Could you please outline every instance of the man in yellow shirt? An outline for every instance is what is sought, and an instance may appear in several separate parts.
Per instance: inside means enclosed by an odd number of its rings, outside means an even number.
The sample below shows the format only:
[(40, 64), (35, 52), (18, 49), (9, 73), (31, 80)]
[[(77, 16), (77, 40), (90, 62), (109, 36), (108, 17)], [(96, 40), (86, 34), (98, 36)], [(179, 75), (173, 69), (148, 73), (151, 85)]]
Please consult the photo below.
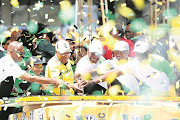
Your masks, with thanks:
[(57, 95), (67, 95), (74, 94), (74, 90), (73, 89), (77, 90), (75, 86), (74, 84), (73, 86), (74, 80), (74, 75), (70, 62), (69, 57), (70, 59), (70, 54), (71, 50), (68, 42), (64, 40), (61, 40), (57, 42), (55, 47), (56, 51), (55, 56), (54, 56), (49, 60), (47, 64), (45, 73), (45, 77), (50, 78), (57, 78), (63, 80), (68, 83), (71, 84), (72, 89), (71, 87), (69, 90), (60, 88), (61, 89), (57, 88), (53, 90)]

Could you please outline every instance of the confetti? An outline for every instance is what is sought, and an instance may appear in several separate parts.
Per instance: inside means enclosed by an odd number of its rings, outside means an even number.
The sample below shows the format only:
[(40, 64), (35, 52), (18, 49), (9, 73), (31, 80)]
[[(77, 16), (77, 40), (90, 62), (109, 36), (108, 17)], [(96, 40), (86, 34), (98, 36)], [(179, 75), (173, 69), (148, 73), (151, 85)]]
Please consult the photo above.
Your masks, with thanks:
[(18, 0), (11, 0), (11, 2), (10, 2), (13, 7), (18, 8), (19, 8), (19, 4)]
[(38, 11), (43, 7), (44, 3), (44, 2), (37, 1), (39, 2), (33, 5), (36, 6), (32, 9)]
[(120, 85), (115, 85), (111, 87), (110, 87), (108, 91), (108, 94), (111, 96), (117, 96), (119, 93), (121, 89)]
[(175, 0), (169, 0), (167, 1), (173, 2), (177, 1)]
[(174, 8), (171, 8), (164, 10), (162, 15), (163, 15), (165, 19), (171, 20), (172, 19), (178, 14), (176, 9)]
[(87, 73), (86, 73), (82, 75), (82, 78), (87, 81), (90, 80), (91, 80), (91, 74)]
[(143, 32), (147, 27), (147, 26), (146, 22), (142, 19), (138, 19), (140, 18), (132, 20), (131, 25), (130, 23), (130, 28), (135, 32)]
[(47, 104), (45, 103), (44, 103), (40, 106), (43, 107)]
[(21, 23), (21, 25), (27, 26), (27, 24), (25, 23)]
[(3, 109), (5, 112), (7, 110), (8, 106), (6, 105)]
[(48, 19), (48, 14), (45, 14), (45, 19)]
[(32, 11), (28, 8), (27, 11), (30, 12)]
[(171, 26), (174, 28), (180, 28), (180, 16), (178, 16), (174, 17), (171, 21)]
[(111, 72), (105, 80), (106, 82), (107, 80), (107, 84), (111, 84), (117, 77), (119, 75), (115, 74), (117, 73)]
[(4, 21), (2, 20), (0, 20), (1, 23), (4, 23)]
[(103, 93), (101, 91), (97, 90), (93, 92), (92, 95), (97, 96), (103, 95)]
[(38, 25), (36, 21), (29, 21), (28, 26), (29, 32), (32, 34), (36, 33), (38, 29)]
[(145, 5), (145, 4), (144, 0), (132, 0), (136, 8), (140, 11), (144, 9)]
[(118, 5), (117, 12), (118, 10), (119, 14), (126, 18), (130, 20), (134, 19), (136, 15), (135, 13), (131, 8), (127, 7), (123, 7), (120, 5)]
[(36, 83), (31, 83), (31, 90), (34, 92), (38, 92), (40, 88), (40, 85)]
[(55, 22), (55, 20), (51, 18), (50, 19), (49, 17), (48, 22)]

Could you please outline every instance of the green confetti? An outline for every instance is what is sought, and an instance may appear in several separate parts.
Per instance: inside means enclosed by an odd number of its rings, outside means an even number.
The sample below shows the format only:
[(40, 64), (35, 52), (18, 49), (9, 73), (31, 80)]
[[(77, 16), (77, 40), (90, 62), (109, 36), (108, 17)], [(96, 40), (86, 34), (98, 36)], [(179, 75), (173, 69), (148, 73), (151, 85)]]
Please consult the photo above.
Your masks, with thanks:
[(37, 22), (33, 21), (29, 21), (28, 26), (29, 31), (31, 34), (35, 34), (36, 33), (38, 29), (38, 25)]
[(40, 85), (36, 83), (31, 83), (31, 90), (34, 92), (38, 92), (40, 88)]
[(101, 92), (101, 91), (97, 90), (93, 92), (92, 95), (99, 96), (104, 94)]
[(51, 6), (50, 9), (53, 10), (54, 10), (54, 7)]
[(13, 106), (16, 108), (20, 108), (20, 105), (16, 104)]
[(131, 30), (133, 30), (135, 32), (143, 32), (147, 27), (147, 26), (146, 22), (142, 19), (137, 18), (137, 19), (132, 20), (131, 24), (130, 25)]
[(165, 18), (166, 19), (170, 20), (176, 16), (178, 15), (176, 14), (178, 14), (176, 9), (174, 8), (169, 8), (171, 9), (167, 9), (163, 11), (163, 15)]
[(64, 24), (68, 24), (73, 22), (75, 17), (75, 14), (73, 8), (71, 8), (64, 10), (60, 10), (58, 14), (58, 17), (61, 23), (62, 22)]

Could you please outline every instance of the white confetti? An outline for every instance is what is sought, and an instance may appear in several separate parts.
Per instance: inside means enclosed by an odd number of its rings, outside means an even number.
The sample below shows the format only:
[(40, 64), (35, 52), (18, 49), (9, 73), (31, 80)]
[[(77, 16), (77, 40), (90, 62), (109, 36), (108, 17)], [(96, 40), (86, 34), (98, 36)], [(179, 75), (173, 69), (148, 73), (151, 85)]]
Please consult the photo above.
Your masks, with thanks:
[(47, 101), (49, 99), (46, 97), (43, 99)]
[(4, 23), (4, 21), (2, 20), (0, 20), (1, 23)]
[(9, 14), (11, 14), (15, 13), (15, 11), (13, 11)]
[(43, 107), (47, 104), (45, 103), (44, 103), (40, 106)]
[(7, 110), (8, 106), (6, 105), (3, 109), (5, 112)]
[(27, 26), (27, 24), (25, 23), (21, 23), (21, 25)]
[(33, 17), (38, 16), (36, 15), (38, 14), (34, 14), (34, 15), (31, 16)]
[(48, 19), (48, 14), (45, 14), (45, 19)]
[(55, 20), (51, 18), (50, 19), (49, 17), (48, 22), (54, 22)]

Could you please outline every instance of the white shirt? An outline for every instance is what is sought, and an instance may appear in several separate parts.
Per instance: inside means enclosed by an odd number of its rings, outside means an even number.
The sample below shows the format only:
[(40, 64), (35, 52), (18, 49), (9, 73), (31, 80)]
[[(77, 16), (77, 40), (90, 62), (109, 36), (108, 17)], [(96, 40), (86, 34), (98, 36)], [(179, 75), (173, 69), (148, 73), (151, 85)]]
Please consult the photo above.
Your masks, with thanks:
[[(138, 82), (136, 78), (131, 74), (126, 74), (124, 75), (120, 75), (119, 77), (115, 78), (121, 83), (127, 87), (134, 92), (134, 93), (139, 94), (140, 90)], [(118, 61), (115, 57), (111, 60), (107, 60), (98, 66), (97, 67), (98, 71), (102, 74), (104, 74), (112, 70), (114, 70), (122, 67), (128, 63), (123, 64), (122, 62), (122, 64), (118, 64)]]
[(128, 65), (123, 67), (125, 68), (119, 68), (126, 71), (129, 73), (131, 73), (137, 78), (141, 81), (148, 86), (152, 88), (163, 92), (167, 92), (169, 88), (169, 84), (170, 85), (168, 76), (163, 72), (161, 72), (159, 71), (147, 64), (148, 65), (142, 64), (141, 65), (137, 59), (136, 57), (135, 59), (130, 62), (131, 63), (127, 64)]
[[(100, 63), (105, 61), (105, 58), (101, 56), (97, 63), (91, 63), (87, 54), (86, 56), (82, 57), (78, 62), (76, 66), (75, 74), (77, 74), (78, 73), (82, 75), (82, 74), (87, 73), (91, 70), (98, 66)], [(98, 83), (98, 84), (107, 89), (107, 83), (105, 82), (100, 82), (102, 83)]]
[(7, 55), (1, 58), (0, 61), (0, 82), (1, 82), (7, 78), (7, 77), (12, 76), (13, 76), (14, 82), (16, 78), (19, 78), (27, 72), (23, 70), (22, 70), (18, 64), (14, 62), (14, 61), (11, 57), (11, 56), (7, 54)]

